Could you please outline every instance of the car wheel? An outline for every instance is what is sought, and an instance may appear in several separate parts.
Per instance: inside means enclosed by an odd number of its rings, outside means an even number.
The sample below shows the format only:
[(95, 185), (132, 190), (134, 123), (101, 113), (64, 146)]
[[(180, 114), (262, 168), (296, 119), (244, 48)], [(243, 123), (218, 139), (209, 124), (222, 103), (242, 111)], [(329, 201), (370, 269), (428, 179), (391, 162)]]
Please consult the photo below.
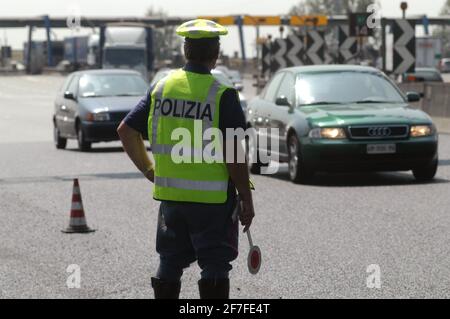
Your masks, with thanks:
[(261, 169), (268, 166), (268, 164), (265, 164), (260, 161), (258, 148), (257, 145), (255, 138), (251, 133), (246, 140), (246, 152), (249, 169), (252, 174), (261, 174)]
[(60, 136), (60, 132), (56, 125), (54, 125), (54, 139), (55, 147), (58, 149), (65, 149), (67, 144), (67, 139)]
[(304, 162), (303, 157), (300, 150), (300, 144), (297, 136), (294, 134), (289, 137), (288, 143), (289, 161), (288, 159), (289, 175), (291, 180), (295, 183), (306, 183), (310, 181), (314, 175), (314, 171), (306, 166)]
[(437, 171), (438, 165), (438, 159), (436, 158), (426, 165), (425, 166), (413, 169), (413, 174), (415, 178), (418, 182), (424, 182), (431, 181), (435, 176)]
[(82, 126), (80, 125), (78, 125), (77, 134), (78, 147), (80, 151), (85, 152), (91, 150), (91, 142), (86, 141), (84, 131)]

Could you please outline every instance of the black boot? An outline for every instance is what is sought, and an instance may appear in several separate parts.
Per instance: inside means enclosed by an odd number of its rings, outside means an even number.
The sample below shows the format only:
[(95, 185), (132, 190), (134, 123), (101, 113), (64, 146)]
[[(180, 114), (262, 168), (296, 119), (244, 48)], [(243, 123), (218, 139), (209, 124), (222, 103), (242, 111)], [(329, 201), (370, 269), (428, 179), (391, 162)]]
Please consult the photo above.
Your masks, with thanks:
[(151, 280), (152, 286), (154, 290), (155, 299), (179, 299), (179, 295), (181, 286), (181, 282), (180, 281), (176, 282), (167, 282), (163, 281), (158, 278), (156, 278), (152, 277)]
[(229, 279), (216, 279), (218, 280), (210, 279), (201, 279), (198, 283), (199, 287), (200, 297), (202, 299), (229, 299), (229, 294), (230, 286)]

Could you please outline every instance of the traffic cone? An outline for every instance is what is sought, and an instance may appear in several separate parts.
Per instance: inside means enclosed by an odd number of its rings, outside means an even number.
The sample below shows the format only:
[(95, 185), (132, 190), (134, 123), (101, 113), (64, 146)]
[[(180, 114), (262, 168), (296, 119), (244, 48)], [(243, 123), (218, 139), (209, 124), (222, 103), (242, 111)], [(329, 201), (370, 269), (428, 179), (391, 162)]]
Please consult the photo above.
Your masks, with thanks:
[(64, 230), (61, 231), (64, 233), (88, 233), (96, 231), (89, 228), (87, 225), (84, 212), (81, 195), (78, 179), (74, 179), (72, 201), (69, 226)]

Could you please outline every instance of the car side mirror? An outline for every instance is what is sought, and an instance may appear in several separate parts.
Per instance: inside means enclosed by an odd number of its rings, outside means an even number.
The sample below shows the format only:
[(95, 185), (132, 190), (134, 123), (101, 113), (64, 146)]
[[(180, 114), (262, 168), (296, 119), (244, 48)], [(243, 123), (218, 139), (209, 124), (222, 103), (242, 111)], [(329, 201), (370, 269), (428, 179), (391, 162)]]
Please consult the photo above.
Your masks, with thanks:
[(73, 93), (72, 92), (66, 91), (64, 94), (64, 98), (70, 100), (76, 100), (76, 99)]
[(408, 102), (416, 102), (420, 101), (421, 97), (419, 93), (415, 92), (407, 92), (406, 95)]
[(282, 96), (281, 96), (276, 99), (275, 104), (281, 106), (288, 106), (290, 107), (291, 105), (287, 98), (288, 97)]

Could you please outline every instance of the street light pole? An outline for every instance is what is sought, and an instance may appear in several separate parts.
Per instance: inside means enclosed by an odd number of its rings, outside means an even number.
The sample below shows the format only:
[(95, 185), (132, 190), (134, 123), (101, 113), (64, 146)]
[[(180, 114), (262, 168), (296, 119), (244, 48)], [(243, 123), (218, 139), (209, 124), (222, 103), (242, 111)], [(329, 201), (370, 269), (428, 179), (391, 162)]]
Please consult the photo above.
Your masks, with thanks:
[(255, 26), (256, 30), (256, 42), (255, 40), (256, 46), (256, 54), (257, 60), (258, 62), (261, 57), (261, 47), (259, 43), (260, 37), (260, 29), (259, 25), (257, 25)]
[(405, 19), (406, 17), (406, 11), (408, 7), (408, 5), (406, 1), (402, 2), (401, 1), (400, 7), (402, 11), (402, 18)]

